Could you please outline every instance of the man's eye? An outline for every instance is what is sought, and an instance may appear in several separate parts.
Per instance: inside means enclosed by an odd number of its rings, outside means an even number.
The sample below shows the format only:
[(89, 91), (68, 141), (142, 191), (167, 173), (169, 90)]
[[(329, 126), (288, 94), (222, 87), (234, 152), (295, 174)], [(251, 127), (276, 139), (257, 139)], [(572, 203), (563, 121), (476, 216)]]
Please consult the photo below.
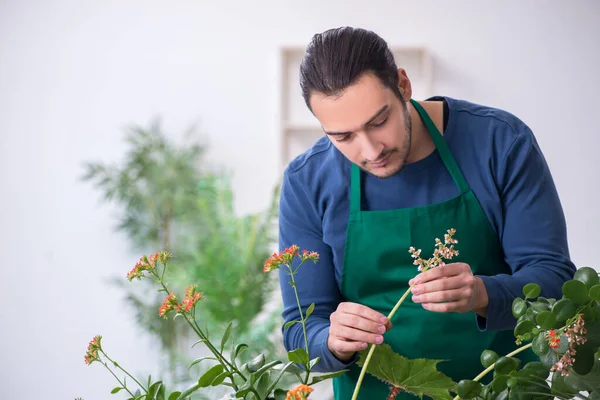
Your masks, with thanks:
[(373, 125), (376, 127), (380, 127), (382, 126), (387, 122), (388, 118), (387, 117), (381, 122)]
[(352, 135), (346, 135), (339, 139), (336, 139), (337, 142), (344, 142), (348, 141), (351, 136)]

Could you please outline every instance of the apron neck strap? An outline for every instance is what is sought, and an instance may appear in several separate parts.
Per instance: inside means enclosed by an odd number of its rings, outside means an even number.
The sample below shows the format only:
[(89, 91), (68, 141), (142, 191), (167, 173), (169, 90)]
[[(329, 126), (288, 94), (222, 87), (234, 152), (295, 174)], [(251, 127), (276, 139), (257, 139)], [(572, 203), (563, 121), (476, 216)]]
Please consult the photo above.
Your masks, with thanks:
[(461, 194), (467, 193), (470, 189), (447, 144), (439, 131), (423, 107), (415, 100), (411, 99), (410, 101), (417, 111), (426, 127), (443, 162), (450, 174), (454, 182), (458, 188)]
[[(430, 134), (436, 148), (444, 164), (461, 194), (467, 193), (470, 189), (451, 152), (447, 144), (439, 131), (423, 107), (412, 98), (410, 101), (417, 111)], [(351, 170), (351, 185), (350, 212), (361, 212), (361, 169), (356, 165), (352, 163)]]

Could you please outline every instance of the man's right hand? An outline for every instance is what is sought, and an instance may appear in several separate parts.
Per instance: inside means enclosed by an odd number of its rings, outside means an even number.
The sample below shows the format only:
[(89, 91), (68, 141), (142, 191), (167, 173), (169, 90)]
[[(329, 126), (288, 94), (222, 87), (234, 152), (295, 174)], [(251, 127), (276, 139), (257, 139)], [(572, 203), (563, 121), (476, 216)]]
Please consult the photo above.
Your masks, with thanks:
[(347, 361), (353, 356), (355, 352), (363, 350), (370, 344), (381, 344), (383, 341), (383, 334), (393, 327), (384, 315), (366, 306), (355, 303), (345, 302), (340, 304), (335, 312), (331, 314), (328, 342), (328, 347), (333, 354), (341, 361)]

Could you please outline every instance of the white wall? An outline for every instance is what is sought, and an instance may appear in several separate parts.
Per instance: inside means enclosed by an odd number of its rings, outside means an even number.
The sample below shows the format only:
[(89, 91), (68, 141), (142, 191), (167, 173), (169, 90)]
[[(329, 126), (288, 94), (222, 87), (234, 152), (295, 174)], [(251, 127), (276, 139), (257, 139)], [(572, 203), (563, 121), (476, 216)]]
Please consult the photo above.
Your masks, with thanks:
[(492, 4), (473, 0), (457, 2), (437, 1), (354, 1), (176, 1), (0, 1), (0, 252), (2, 256), (0, 302), (0, 386), (5, 399), (45, 399), (83, 398), (108, 398), (114, 380), (97, 366), (88, 367), (83, 364), (84, 351), (93, 334), (103, 334), (110, 353), (134, 371), (145, 374), (155, 371), (156, 355), (152, 344), (135, 326), (118, 293), (101, 279), (127, 272), (137, 260), (121, 237), (113, 232), (112, 210), (98, 204), (98, 192), (78, 181), (83, 160), (119, 160), (124, 150), (122, 127), (130, 123), (147, 123), (155, 114), (162, 114), (166, 128), (176, 136), (195, 121), (210, 140), (212, 160), (234, 171), (238, 211), (255, 211), (267, 205), (271, 187), (258, 187), (259, 179), (274, 185), (278, 177), (277, 90), (278, 45), (305, 44), (314, 32), (340, 25), (359, 25), (376, 30), (393, 44), (421, 44), (429, 47), (435, 56), (435, 88), (438, 93), (505, 108), (519, 115), (533, 128), (551, 166), (567, 214), (573, 259), (580, 265), (595, 263), (596, 229), (600, 224), (598, 176), (598, 81), (600, 1), (547, 2), (513, 0)]

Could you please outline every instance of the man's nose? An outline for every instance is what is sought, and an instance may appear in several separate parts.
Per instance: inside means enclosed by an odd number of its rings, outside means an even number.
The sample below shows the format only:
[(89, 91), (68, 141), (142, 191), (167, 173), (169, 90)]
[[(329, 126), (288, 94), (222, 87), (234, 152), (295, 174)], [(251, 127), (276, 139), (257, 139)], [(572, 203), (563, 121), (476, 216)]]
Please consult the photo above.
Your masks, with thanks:
[(369, 136), (364, 134), (362, 144), (361, 142), (362, 148), (362, 154), (363, 158), (369, 161), (376, 161), (381, 154), (384, 146), (382, 144), (378, 144), (368, 137)]

